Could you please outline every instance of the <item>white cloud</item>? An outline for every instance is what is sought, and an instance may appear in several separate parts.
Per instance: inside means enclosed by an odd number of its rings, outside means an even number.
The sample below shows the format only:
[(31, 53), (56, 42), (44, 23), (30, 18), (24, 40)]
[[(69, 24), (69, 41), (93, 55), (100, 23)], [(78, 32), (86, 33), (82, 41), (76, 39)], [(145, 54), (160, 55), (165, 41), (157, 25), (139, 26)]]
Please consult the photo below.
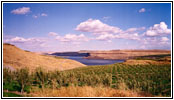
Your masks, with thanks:
[(120, 33), (122, 30), (121, 29), (117, 27), (111, 26), (108, 25), (103, 23), (99, 20), (88, 19), (87, 21), (83, 22), (82, 22), (77, 26), (75, 30), (81, 31), (84, 32), (91, 32), (95, 34), (101, 34), (116, 33)]
[(130, 28), (125, 31), (129, 32), (132, 32), (137, 31), (137, 28)]
[(15, 45), (20, 48), (25, 50), (34, 51), (41, 51), (48, 47), (50, 45), (47, 45), (48, 41), (48, 40), (47, 38), (39, 37), (27, 38), (15, 36), (8, 36), (4, 35), (5, 38), (3, 39), (3, 43), (9, 43)]
[(54, 32), (49, 32), (48, 35), (51, 36), (58, 36), (58, 34)]
[(10, 38), (3, 41), (9, 43), (32, 43), (41, 42), (39, 43), (43, 42), (43, 40), (35, 38), (30, 38), (16, 37), (12, 37), (14, 38)]
[(13, 38), (5, 41), (10, 42), (26, 42), (27, 40), (27, 39), (20, 37), (15, 37)]
[(127, 39), (136, 40), (140, 40), (141, 36), (137, 33), (129, 34), (130, 33), (126, 33), (122, 34), (106, 34), (98, 35), (100, 36), (96, 37), (96, 40), (99, 40), (108, 41), (112, 39)]
[[(89, 32), (93, 33), (96, 37), (95, 36), (94, 40), (108, 41), (113, 42), (110, 40), (115, 39), (123, 39), (134, 40), (138, 41), (144, 45), (148, 45), (150, 47), (151, 44), (155, 46), (157, 43), (159, 47), (163, 42), (163, 44), (166, 43), (171, 44), (167, 41), (169, 40), (165, 37), (162, 38), (158, 37), (166, 34), (169, 34), (171, 32), (169, 28), (168, 30), (166, 23), (165, 25), (165, 22), (160, 22), (160, 24), (156, 24), (148, 29), (147, 29), (144, 27), (138, 27), (140, 28), (133, 27), (126, 30), (123, 30), (119, 28), (114, 26), (110, 26), (106, 24), (103, 23), (99, 20), (88, 19), (88, 20), (79, 24), (76, 28), (76, 30), (84, 32)], [(63, 41), (68, 41), (68, 40), (63, 38)], [(142, 31), (146, 31), (143, 33), (142, 35)], [(157, 38), (154, 36), (158, 36)]]
[(38, 14), (31, 16), (34, 18), (44, 17), (49, 16), (45, 13), (41, 13), (43, 14)]
[(98, 40), (107, 40), (107, 41), (116, 37), (112, 34), (101, 34), (103, 35), (99, 35), (99, 36), (95, 38)]
[(11, 13), (16, 14), (26, 14), (30, 12), (30, 7), (24, 7), (16, 9), (15, 9), (11, 11)]
[(49, 16), (45, 13), (42, 13), (41, 16)]
[(38, 18), (38, 16), (36, 15), (31, 16), (34, 18)]
[(164, 42), (166, 42), (170, 40), (166, 37), (161, 37), (161, 41)]
[(62, 42), (77, 42), (88, 41), (89, 39), (83, 34), (78, 35), (74, 34), (67, 34), (64, 36), (56, 36), (56, 39)]
[(144, 34), (147, 36), (156, 36), (170, 34), (171, 33), (171, 29), (168, 29), (166, 24), (164, 23), (166, 22), (160, 22), (160, 24), (156, 24), (152, 27), (149, 28)]
[(141, 8), (139, 11), (139, 13), (145, 12), (147, 10), (145, 8)]
[(130, 39), (133, 40), (140, 40), (141, 36), (137, 33), (129, 34), (130, 33), (126, 33), (124, 34), (115, 35), (115, 38)]
[(171, 45), (171, 44), (170, 40), (166, 37), (143, 37), (140, 41), (142, 47), (146, 49), (155, 49), (153, 48), (158, 49), (156, 48), (161, 49), (170, 49)]
[(76, 28), (76, 30), (84, 32), (90, 32), (97, 36), (95, 39), (98, 40), (102, 40), (107, 41), (109, 40), (118, 38), (127, 39), (140, 40), (139, 30), (140, 31), (146, 30), (145, 29), (145, 27), (135, 28), (130, 28), (126, 30), (125, 31), (119, 28), (114, 26), (110, 26), (106, 24), (103, 23), (99, 20), (88, 19), (87, 21), (83, 22), (80, 23)]
[(130, 33), (138, 31), (142, 31), (146, 29), (145, 27), (142, 27), (138, 28), (130, 28), (125, 31), (121, 32), (124, 33)]

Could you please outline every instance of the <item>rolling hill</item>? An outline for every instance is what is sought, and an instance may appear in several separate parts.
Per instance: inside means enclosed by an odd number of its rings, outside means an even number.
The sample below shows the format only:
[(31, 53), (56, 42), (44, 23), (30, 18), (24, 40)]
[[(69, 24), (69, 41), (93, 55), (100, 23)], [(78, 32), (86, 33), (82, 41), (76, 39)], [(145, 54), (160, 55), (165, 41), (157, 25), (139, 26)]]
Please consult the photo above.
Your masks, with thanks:
[(3, 66), (6, 67), (14, 69), (19, 69), (24, 67), (28, 67), (31, 70), (33, 70), (37, 68), (37, 67), (41, 67), (46, 70), (64, 70), (71, 69), (85, 66), (87, 66), (79, 62), (73, 60), (60, 58), (51, 56), (42, 55), (35, 53), (27, 51), (25, 51), (13, 45), (5, 43), (4, 45), (3, 43)]

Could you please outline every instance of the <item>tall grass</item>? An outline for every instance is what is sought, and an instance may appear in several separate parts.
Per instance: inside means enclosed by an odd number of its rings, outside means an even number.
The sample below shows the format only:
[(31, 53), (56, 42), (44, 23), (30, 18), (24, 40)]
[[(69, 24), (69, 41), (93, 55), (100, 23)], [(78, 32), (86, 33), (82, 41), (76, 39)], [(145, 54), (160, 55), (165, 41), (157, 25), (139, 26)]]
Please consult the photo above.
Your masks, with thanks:
[(84, 86), (71, 86), (67, 87), (62, 87), (58, 89), (53, 90), (53, 89), (48, 88), (43, 90), (40, 90), (40, 89), (29, 94), (30, 96), (37, 97), (149, 97), (153, 96), (150, 94), (146, 94), (141, 92), (137, 92), (129, 90), (119, 90), (107, 87), (97, 86), (98, 87)]

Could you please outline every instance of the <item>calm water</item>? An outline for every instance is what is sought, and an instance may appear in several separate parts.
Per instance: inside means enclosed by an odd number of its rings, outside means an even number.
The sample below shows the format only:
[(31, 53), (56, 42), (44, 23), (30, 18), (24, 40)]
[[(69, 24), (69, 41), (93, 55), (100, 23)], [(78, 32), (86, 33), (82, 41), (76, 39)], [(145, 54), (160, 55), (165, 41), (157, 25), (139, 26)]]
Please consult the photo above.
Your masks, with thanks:
[(62, 57), (65, 58), (75, 60), (82, 63), (86, 65), (105, 65), (117, 63), (124, 62), (124, 60), (112, 60), (98, 59), (84, 59), (83, 57), (79, 56), (66, 56)]

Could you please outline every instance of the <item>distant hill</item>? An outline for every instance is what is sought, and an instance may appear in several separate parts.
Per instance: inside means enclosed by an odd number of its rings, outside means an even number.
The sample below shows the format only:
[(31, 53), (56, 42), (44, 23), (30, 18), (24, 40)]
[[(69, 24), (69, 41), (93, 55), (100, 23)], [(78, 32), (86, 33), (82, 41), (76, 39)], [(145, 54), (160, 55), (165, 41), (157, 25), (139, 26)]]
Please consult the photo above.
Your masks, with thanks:
[(27, 67), (31, 70), (33, 70), (37, 68), (37, 67), (41, 67), (46, 70), (64, 70), (71, 69), (85, 66), (87, 66), (79, 62), (73, 60), (60, 58), (52, 56), (44, 55), (42, 55), (28, 51), (25, 51), (13, 45), (5, 43), (4, 45), (3, 43), (3, 66), (5, 67), (17, 69), (19, 68)]
[(51, 55), (62, 56), (81, 56), (85, 57), (89, 56), (89, 53), (85, 53), (73, 52), (54, 52), (56, 53), (52, 53)]
[(88, 51), (82, 50), (84, 51), (80, 51), (80, 53), (90, 53), (88, 54), (90, 55), (85, 58), (92, 59), (123, 59), (127, 60), (125, 59), (130, 59), (139, 57), (143, 56), (158, 55), (164, 55), (169, 54), (169, 56), (171, 51), (169, 50), (118, 50), (102, 51)]

